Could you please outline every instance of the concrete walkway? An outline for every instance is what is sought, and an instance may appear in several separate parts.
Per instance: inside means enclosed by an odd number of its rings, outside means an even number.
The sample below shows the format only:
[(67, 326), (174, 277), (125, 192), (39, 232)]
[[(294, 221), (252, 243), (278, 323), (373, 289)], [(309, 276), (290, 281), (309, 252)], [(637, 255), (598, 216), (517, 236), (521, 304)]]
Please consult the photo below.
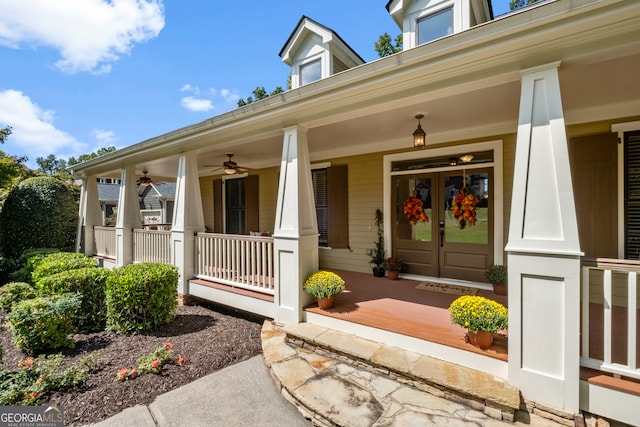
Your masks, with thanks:
[[(313, 339), (352, 343), (351, 348), (342, 348), (356, 355), (364, 348), (357, 338), (340, 332), (305, 324), (293, 325), (286, 331), (297, 338), (287, 339), (287, 332), (266, 321), (261, 332), (263, 354), (224, 369), (160, 396), (149, 406), (136, 406), (95, 425), (101, 427), (132, 427), (267, 426), (289, 427), (306, 426), (390, 427), (434, 426), (489, 427), (514, 426), (557, 427), (561, 424), (528, 412), (515, 411), (513, 422), (496, 419), (503, 416), (499, 410), (495, 413), (477, 405), (473, 399), (465, 400), (427, 388), (398, 376), (307, 345), (296, 343), (300, 336), (308, 335)], [(394, 357), (404, 358), (414, 367), (421, 366), (420, 358), (396, 353)], [(390, 350), (380, 343), (382, 352)]]
[(128, 409), (104, 421), (92, 425), (98, 427), (212, 427), (220, 426), (233, 427), (244, 427), (248, 426), (263, 427), (308, 427), (312, 424), (298, 412), (295, 407), (285, 400), (277, 388), (264, 362), (260, 355), (221, 370), (160, 396), (148, 406), (139, 405)]

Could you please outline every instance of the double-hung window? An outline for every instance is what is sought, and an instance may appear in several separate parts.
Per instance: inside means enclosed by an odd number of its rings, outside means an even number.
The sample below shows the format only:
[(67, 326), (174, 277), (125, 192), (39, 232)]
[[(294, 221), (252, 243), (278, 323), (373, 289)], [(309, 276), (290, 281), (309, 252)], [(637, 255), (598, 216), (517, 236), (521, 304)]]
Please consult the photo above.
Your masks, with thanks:
[(453, 8), (448, 8), (419, 19), (416, 26), (417, 45), (423, 44), (451, 34), (453, 33)]

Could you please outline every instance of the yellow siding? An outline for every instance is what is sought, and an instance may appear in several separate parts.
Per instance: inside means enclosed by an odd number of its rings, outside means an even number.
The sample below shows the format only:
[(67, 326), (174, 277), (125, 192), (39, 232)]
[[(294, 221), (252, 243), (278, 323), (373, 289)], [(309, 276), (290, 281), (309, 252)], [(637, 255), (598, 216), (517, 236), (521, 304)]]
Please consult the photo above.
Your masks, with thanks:
[(205, 225), (209, 231), (212, 231), (214, 227), (214, 216), (213, 193), (213, 182), (214, 178), (210, 176), (205, 177), (201, 177), (199, 181), (200, 181), (200, 189), (202, 201), (203, 210)]

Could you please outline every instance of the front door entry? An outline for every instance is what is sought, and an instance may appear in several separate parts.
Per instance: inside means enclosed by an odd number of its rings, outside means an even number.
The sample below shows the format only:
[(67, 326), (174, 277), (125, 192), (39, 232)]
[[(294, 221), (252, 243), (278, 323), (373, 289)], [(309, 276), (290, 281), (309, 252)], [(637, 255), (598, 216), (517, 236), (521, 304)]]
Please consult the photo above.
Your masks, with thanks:
[(400, 257), (407, 265), (407, 273), (426, 276), (475, 281), (484, 281), (484, 272), (493, 262), (493, 224), (491, 178), (491, 168), (466, 170), (460, 169), (438, 172), (396, 176), (392, 177), (392, 245), (393, 255)]

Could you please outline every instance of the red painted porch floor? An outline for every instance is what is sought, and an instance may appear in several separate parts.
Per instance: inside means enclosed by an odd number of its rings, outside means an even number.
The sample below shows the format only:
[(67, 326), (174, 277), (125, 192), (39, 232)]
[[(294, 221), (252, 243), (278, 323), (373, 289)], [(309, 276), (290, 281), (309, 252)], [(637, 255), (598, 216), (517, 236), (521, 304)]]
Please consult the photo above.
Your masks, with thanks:
[[(506, 331), (494, 334), (494, 342), (490, 349), (482, 350), (473, 346), (466, 340), (466, 329), (452, 323), (447, 308), (459, 295), (416, 289), (420, 281), (401, 279), (392, 281), (385, 278), (379, 278), (369, 274), (338, 270), (333, 270), (346, 281), (346, 290), (335, 298), (334, 307), (328, 310), (320, 310), (315, 303), (305, 308), (306, 311), (392, 332), (484, 355), (506, 361), (508, 356), (508, 340)], [(497, 301), (506, 306), (508, 297), (495, 295), (492, 291), (478, 290), (477, 294)]]

